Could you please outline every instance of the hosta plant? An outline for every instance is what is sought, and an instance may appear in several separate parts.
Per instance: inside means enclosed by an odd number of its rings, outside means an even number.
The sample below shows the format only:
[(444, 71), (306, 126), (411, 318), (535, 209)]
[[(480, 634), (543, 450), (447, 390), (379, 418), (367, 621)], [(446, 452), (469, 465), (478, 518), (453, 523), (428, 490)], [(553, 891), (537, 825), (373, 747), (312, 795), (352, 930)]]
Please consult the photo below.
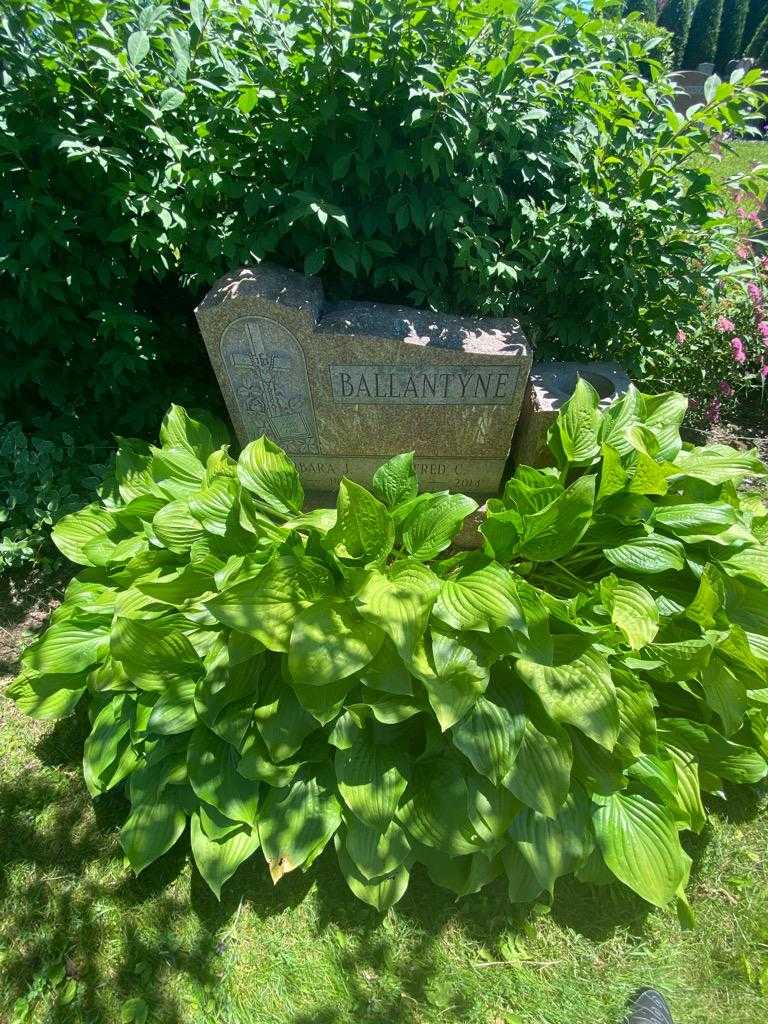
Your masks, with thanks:
[(27, 713), (47, 719), (66, 715), (85, 697), (92, 728), (84, 746), (84, 781), (94, 796), (120, 785), (131, 804), (120, 838), (137, 873), (166, 852), (189, 826), (194, 862), (216, 895), (242, 862), (260, 850), (275, 881), (294, 869), (306, 870), (333, 839), (339, 866), (353, 893), (382, 911), (401, 898), (418, 863), (437, 884), (463, 896), (504, 875), (512, 902), (551, 896), (557, 878), (570, 873), (592, 885), (619, 880), (656, 906), (683, 901), (690, 864), (679, 833), (704, 827), (702, 792), (720, 793), (726, 783), (754, 783), (768, 771), (768, 513), (758, 497), (738, 491), (744, 478), (766, 475), (755, 455), (720, 446), (690, 448), (678, 436), (686, 401), (676, 393), (650, 397), (633, 390), (601, 415), (596, 393), (582, 381), (550, 432), (551, 469), (519, 468), (484, 517), (482, 550), (455, 552), (451, 541), (477, 503), (464, 495), (420, 493), (411, 455), (399, 455), (377, 470), (370, 489), (342, 480), (335, 509), (306, 509), (299, 474), (285, 454), (265, 437), (250, 443), (235, 462), (218, 425), (173, 406), (162, 424), (159, 447), (124, 440), (99, 500), (56, 524), (53, 540), (67, 557), (83, 566), (44, 634), (29, 645), (9, 695)]

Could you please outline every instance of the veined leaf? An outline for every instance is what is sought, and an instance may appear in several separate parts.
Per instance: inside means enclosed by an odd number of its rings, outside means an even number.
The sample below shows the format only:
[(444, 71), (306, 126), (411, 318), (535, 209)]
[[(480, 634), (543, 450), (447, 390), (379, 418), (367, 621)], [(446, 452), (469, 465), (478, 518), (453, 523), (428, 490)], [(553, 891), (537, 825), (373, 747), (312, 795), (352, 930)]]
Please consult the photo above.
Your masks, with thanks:
[(598, 845), (606, 864), (616, 877), (650, 903), (663, 908), (674, 896), (685, 878), (683, 853), (674, 819), (668, 810), (639, 795), (616, 793), (601, 799), (593, 815), (594, 830)]
[(403, 523), (403, 542), (406, 549), (413, 558), (422, 562), (430, 560), (447, 548), (462, 526), (464, 519), (477, 509), (477, 502), (467, 496), (459, 494), (438, 494), (419, 504)]
[(170, 447), (161, 449), (153, 449), (153, 456), (151, 466), (151, 474), (161, 492), (171, 499), (178, 499), (186, 497), (200, 489), (204, 485), (205, 469), (203, 464), (192, 451), (184, 447)]
[(573, 394), (563, 405), (558, 416), (549, 433), (549, 441), (550, 447), (560, 465), (589, 466), (599, 454), (598, 431), (600, 416), (598, 411), (599, 397), (594, 388), (583, 378), (579, 377)]
[(594, 503), (596, 477), (590, 475), (580, 477), (561, 495), (539, 512), (525, 517), (523, 524), (523, 533), (515, 553), (525, 559), (547, 562), (559, 559), (571, 551), (584, 534), (590, 524)]
[(395, 536), (394, 520), (385, 505), (363, 487), (344, 477), (339, 486), (336, 524), (327, 535), (328, 542), (333, 545), (340, 557), (363, 561), (370, 566), (382, 563), (392, 549)]
[(409, 759), (394, 746), (377, 744), (366, 731), (361, 730), (350, 747), (337, 749), (335, 757), (336, 778), (342, 799), (356, 817), (371, 828), (381, 832), (386, 830), (396, 813), (398, 805), (407, 785), (409, 773)]
[(198, 724), (189, 740), (187, 762), (190, 783), (198, 797), (218, 810), (226, 817), (252, 827), (256, 824), (258, 813), (258, 785), (237, 772), (239, 754), (234, 748), (202, 724)]
[(440, 585), (438, 579), (429, 568), (411, 560), (400, 560), (385, 571), (374, 570), (356, 597), (359, 610), (363, 617), (376, 625), (389, 636), (403, 661), (408, 665), (423, 636)]
[(755, 783), (764, 778), (768, 772), (768, 763), (756, 750), (726, 739), (710, 726), (680, 718), (663, 718), (659, 724), (658, 733), (666, 743), (691, 753), (705, 770), (735, 783)]
[(163, 419), (159, 433), (161, 444), (164, 449), (185, 449), (194, 454), (200, 462), (205, 462), (213, 452), (216, 446), (209, 426), (188, 414), (185, 409), (178, 405), (172, 404)]
[(36, 719), (56, 719), (65, 717), (72, 713), (86, 689), (86, 673), (51, 675), (26, 675), (22, 673), (5, 690), (6, 696), (13, 700), (20, 711)]
[(525, 625), (512, 574), (497, 563), (490, 562), (477, 569), (472, 569), (442, 582), (439, 595), (434, 607), (434, 614), (449, 626), (459, 630), (475, 630), (490, 632), (503, 627), (523, 630)]
[(263, 851), (273, 882), (277, 883), (284, 875), (303, 865), (308, 866), (318, 856), (338, 827), (341, 820), (339, 804), (329, 785), (318, 776), (302, 772), (287, 789), (273, 789), (267, 794), (259, 820), (259, 834)]
[(345, 825), (343, 841), (347, 853), (359, 873), (367, 881), (391, 874), (409, 859), (411, 850), (406, 834), (398, 824), (391, 822), (383, 832), (362, 823), (355, 815), (345, 816)]
[(634, 650), (638, 650), (653, 640), (659, 628), (659, 611), (651, 594), (640, 584), (630, 580), (620, 579), (613, 574), (602, 579), (600, 586), (601, 599), (609, 613), (614, 624), (622, 631), (630, 647)]
[(702, 480), (709, 484), (718, 485), (731, 481), (738, 485), (748, 476), (763, 477), (768, 472), (754, 449), (748, 452), (739, 452), (727, 445), (715, 444), (706, 447), (680, 451), (674, 460), (678, 475)]
[(238, 460), (238, 477), (242, 485), (255, 495), (254, 501), (259, 506), (281, 516), (289, 517), (300, 512), (304, 501), (304, 492), (295, 466), (282, 449), (266, 437), (262, 436), (245, 447)]
[(70, 675), (82, 672), (106, 657), (109, 652), (109, 626), (102, 615), (79, 614), (70, 619), (65, 619), (50, 626), (45, 633), (24, 651), (22, 661), (23, 669), (46, 675)]
[(379, 627), (363, 618), (350, 603), (330, 600), (323, 600), (307, 608), (298, 615), (293, 626), (288, 655), (289, 670), (296, 683), (315, 686), (325, 686), (360, 671), (374, 658), (385, 636)]
[(199, 812), (191, 816), (191, 846), (195, 863), (202, 876), (216, 897), (220, 899), (222, 886), (235, 872), (239, 866), (259, 848), (259, 836), (256, 828), (250, 829), (244, 825), (224, 838), (218, 839), (209, 838), (202, 826)]
[(397, 817), (409, 833), (416, 841), (440, 851), (449, 856), (458, 856), (477, 852), (478, 847), (473, 839), (474, 829), (468, 816), (468, 803), (469, 795), (464, 774), (451, 757), (441, 756), (419, 762), (418, 771), (414, 772), (410, 785)]
[(346, 850), (342, 841), (336, 836), (336, 848), (340, 869), (349, 887), (353, 894), (383, 914), (401, 899), (407, 888), (409, 880), (409, 872), (406, 866), (401, 864), (390, 874), (373, 879), (367, 879), (358, 869)]
[(578, 785), (570, 793), (554, 818), (550, 818), (528, 808), (520, 812), (511, 823), (509, 835), (526, 861), (541, 889), (545, 889), (551, 894), (557, 879), (575, 869), (591, 850), (592, 841), (589, 829), (589, 801)]
[(513, 715), (508, 709), (480, 695), (466, 717), (451, 732), (453, 743), (469, 760), (477, 772), (488, 778), (496, 785), (501, 785), (511, 770), (523, 740), (525, 726), (523, 715)]
[(621, 569), (639, 573), (653, 574), (683, 569), (685, 562), (684, 549), (680, 541), (658, 534), (640, 535), (635, 539), (614, 547), (603, 548), (603, 555), (614, 565)]
[(133, 808), (120, 833), (121, 845), (134, 871), (138, 874), (172, 847), (183, 832), (186, 822), (186, 814), (169, 792), (157, 800), (150, 803), (141, 803)]
[(396, 456), (378, 468), (374, 474), (372, 483), (374, 495), (391, 510), (417, 496), (418, 491), (418, 480), (413, 467), (413, 451)]
[(117, 519), (99, 503), (92, 503), (79, 511), (63, 517), (56, 523), (51, 532), (51, 537), (58, 549), (68, 558), (77, 564), (89, 566), (99, 564), (90, 557), (85, 550), (89, 543), (95, 540), (107, 538), (115, 538), (120, 536)]

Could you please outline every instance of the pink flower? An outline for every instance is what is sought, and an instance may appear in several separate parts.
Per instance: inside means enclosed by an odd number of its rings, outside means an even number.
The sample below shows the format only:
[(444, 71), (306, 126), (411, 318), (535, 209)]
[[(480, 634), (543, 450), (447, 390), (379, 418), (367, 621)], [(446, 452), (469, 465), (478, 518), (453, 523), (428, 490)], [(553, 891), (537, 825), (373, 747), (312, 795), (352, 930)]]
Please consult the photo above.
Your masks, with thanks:
[(760, 373), (764, 380), (768, 377), (768, 364), (761, 366)]
[(768, 272), (768, 255), (764, 255), (760, 261), (762, 270), (765, 272)]
[(741, 219), (747, 219), (747, 213), (745, 209), (741, 206), (736, 208), (736, 212), (737, 216)]
[(724, 396), (728, 398), (732, 397), (735, 393), (734, 389), (730, 383), (724, 380), (721, 380), (718, 385), (721, 392)]
[(736, 248), (736, 253), (740, 259), (744, 260), (748, 259), (751, 253), (751, 249), (748, 245), (744, 243), (740, 243)]
[(743, 341), (737, 337), (733, 337), (730, 343), (733, 357), (735, 362), (742, 364), (746, 362), (747, 356)]
[(759, 226), (762, 226), (762, 223), (757, 212), (754, 211), (747, 214), (747, 219), (752, 222)]
[(758, 306), (762, 303), (763, 297), (760, 287), (755, 282), (750, 282), (747, 286), (747, 292), (754, 306)]
[(683, 344), (687, 339), (687, 335), (682, 329), (678, 329), (676, 333), (676, 340), (678, 344)]
[(717, 424), (720, 420), (720, 414), (721, 408), (719, 399), (717, 397), (713, 397), (710, 401), (705, 412), (706, 417), (710, 424)]
[(768, 342), (768, 324), (765, 320), (761, 320), (757, 322), (756, 327), (757, 330), (765, 342)]
[(717, 330), (723, 333), (731, 333), (736, 330), (734, 323), (729, 319), (722, 315), (718, 317), (715, 327)]

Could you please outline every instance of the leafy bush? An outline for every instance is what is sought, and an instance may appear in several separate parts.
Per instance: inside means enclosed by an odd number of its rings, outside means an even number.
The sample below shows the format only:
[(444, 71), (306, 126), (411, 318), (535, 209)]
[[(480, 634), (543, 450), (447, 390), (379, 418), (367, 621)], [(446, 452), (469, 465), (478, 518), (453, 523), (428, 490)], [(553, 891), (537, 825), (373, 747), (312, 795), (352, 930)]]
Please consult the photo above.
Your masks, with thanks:
[(56, 442), (25, 434), (17, 422), (0, 426), (0, 572), (21, 570), (33, 563), (39, 566), (50, 567), (57, 555), (50, 542), (50, 528), (59, 518), (80, 508), (94, 490), (104, 472), (107, 451), (96, 447), (82, 448), (76, 446), (72, 437), (65, 434)]
[(86, 568), (72, 582), (47, 631), (23, 652), (21, 673), (8, 692), (24, 712), (46, 719), (69, 714), (86, 694), (92, 728), (84, 750), (84, 779), (93, 796), (123, 784), (132, 805), (120, 838), (137, 873), (168, 850), (190, 824), (192, 853), (214, 893), (260, 845), (274, 880), (311, 864), (333, 836), (340, 868), (355, 895), (382, 910), (400, 899), (418, 862), (436, 883), (464, 895), (505, 873), (511, 901), (532, 901), (568, 872), (592, 884), (618, 879), (654, 905), (682, 902), (690, 864), (678, 832), (704, 827), (701, 793), (764, 778), (768, 751), (768, 509), (735, 488), (747, 475), (766, 475), (754, 453), (681, 445), (678, 430), (687, 405), (683, 396), (630, 393), (601, 416), (596, 393), (582, 381), (550, 432), (554, 469), (519, 468), (501, 498), (489, 501), (482, 551), (451, 553), (450, 543), (476, 502), (459, 494), (419, 492), (411, 455), (399, 455), (376, 471), (371, 490), (344, 479), (335, 509), (306, 510), (297, 471), (279, 447), (262, 437), (231, 459), (218, 426), (173, 407), (162, 424), (160, 448), (124, 441), (104, 498), (56, 524), (53, 539), (65, 555)]
[(692, 167), (690, 159), (726, 130), (743, 131), (759, 72), (711, 90), (705, 105), (686, 121), (671, 110), (672, 87), (651, 55), (658, 44), (637, 19), (608, 20), (617, 7), (597, 4), (591, 13), (544, 0), (517, 5), (469, 0), (426, 6), (419, 0), (288, 2), (269, 6), (255, 0), (154, 4), (136, 0), (32, 0), (2, 5), (0, 117), (0, 351), (6, 371), (0, 378), (0, 403), (25, 425), (48, 414), (95, 436), (148, 432), (173, 393), (186, 403), (204, 401), (212, 378), (190, 312), (207, 286), (227, 269), (264, 259), (324, 276), (330, 295), (398, 300), (460, 312), (527, 315), (553, 351), (564, 357), (611, 354), (653, 377), (652, 349), (730, 267), (733, 221), (709, 172)]

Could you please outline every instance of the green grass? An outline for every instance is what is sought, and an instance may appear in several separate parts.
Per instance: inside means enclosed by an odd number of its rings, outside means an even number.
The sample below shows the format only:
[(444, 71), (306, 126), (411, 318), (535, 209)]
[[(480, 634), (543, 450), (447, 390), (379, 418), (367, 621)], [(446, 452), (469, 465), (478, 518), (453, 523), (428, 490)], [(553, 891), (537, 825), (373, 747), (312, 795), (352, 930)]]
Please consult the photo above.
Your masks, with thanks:
[[(724, 143), (719, 154), (713, 153), (698, 160), (698, 166), (705, 168), (711, 172), (716, 180), (722, 183), (727, 181), (736, 175), (750, 172), (757, 164), (768, 164), (768, 142), (755, 141)], [(764, 197), (760, 196), (753, 199), (748, 199), (743, 204), (746, 209), (755, 209), (761, 207)]]
[(695, 860), (690, 896), (699, 921), (696, 931), (682, 932), (673, 913), (650, 910), (623, 888), (595, 889), (570, 881), (559, 883), (552, 908), (512, 909), (506, 904), (503, 884), (457, 903), (418, 874), (401, 903), (384, 919), (349, 895), (329, 850), (307, 875), (289, 875), (274, 889), (259, 855), (239, 870), (218, 904), (191, 866), (186, 840), (136, 879), (123, 863), (116, 834), (127, 807), (119, 795), (91, 802), (84, 787), (79, 763), (87, 724), (81, 716), (48, 725), (26, 719), (0, 697), (0, 1023), (105, 1024), (134, 1019), (124, 1007), (148, 1008), (148, 1024), (407, 1024), (449, 1022), (483, 1024), (614, 1024), (630, 991), (643, 984), (654, 984), (667, 994), (679, 1024), (753, 1024), (768, 1019), (768, 823), (766, 791), (743, 790), (715, 803), (712, 825), (688, 847)]

